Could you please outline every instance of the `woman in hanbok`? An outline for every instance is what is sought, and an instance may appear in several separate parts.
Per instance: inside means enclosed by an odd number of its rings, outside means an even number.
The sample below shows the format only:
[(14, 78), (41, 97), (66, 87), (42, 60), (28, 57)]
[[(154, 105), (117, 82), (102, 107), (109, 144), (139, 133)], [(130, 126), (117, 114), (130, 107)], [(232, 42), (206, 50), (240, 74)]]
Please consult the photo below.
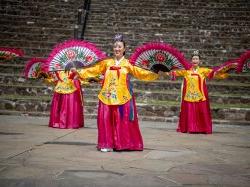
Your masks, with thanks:
[(49, 127), (64, 129), (75, 129), (80, 128), (84, 126), (83, 106), (83, 99), (82, 95), (81, 84), (79, 80), (78, 81), (77, 76), (74, 72), (66, 71), (57, 71), (54, 73), (54, 77), (50, 76), (45, 78), (45, 82), (50, 83), (54, 83), (55, 85), (53, 97), (51, 105)]
[(114, 57), (105, 59), (92, 67), (78, 71), (80, 78), (84, 79), (95, 76), (103, 73), (104, 77), (103, 84), (100, 92), (98, 96), (99, 100), (98, 115), (97, 123), (98, 127), (98, 142), (97, 149), (103, 152), (106, 152), (114, 150), (118, 151), (123, 150), (135, 150), (139, 151), (143, 150), (143, 139), (139, 127), (135, 100), (130, 79), (132, 76), (138, 79), (146, 81), (151, 81), (158, 78), (158, 74), (152, 72), (132, 65), (124, 56), (125, 52), (125, 44), (122, 35), (116, 35), (113, 47)]
[[(192, 58), (192, 67), (188, 70), (175, 70), (165, 74), (167, 74), (173, 77), (183, 77), (184, 79), (182, 89), (182, 97), (180, 113), (179, 122), (177, 130), (178, 132), (187, 133), (199, 133), (212, 134), (212, 121), (209, 101), (207, 88), (206, 84), (206, 80), (209, 76), (213, 69), (203, 67), (199, 67), (200, 63), (200, 56), (198, 51), (194, 51)], [(214, 78), (226, 78), (228, 74), (222, 73), (218, 73)]]

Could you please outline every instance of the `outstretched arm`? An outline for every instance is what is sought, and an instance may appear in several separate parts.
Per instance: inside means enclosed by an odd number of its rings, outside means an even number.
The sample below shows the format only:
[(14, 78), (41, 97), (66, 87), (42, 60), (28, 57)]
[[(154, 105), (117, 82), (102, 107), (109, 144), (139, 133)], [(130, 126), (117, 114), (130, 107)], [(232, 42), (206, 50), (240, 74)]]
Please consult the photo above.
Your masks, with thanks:
[(74, 71), (78, 74), (79, 78), (84, 80), (84, 79), (96, 77), (101, 74), (104, 74), (106, 70), (106, 62), (107, 61), (103, 60), (91, 67), (83, 69), (76, 71), (78, 70), (72, 70)]
[(213, 78), (220, 79), (224, 79), (228, 77), (228, 72), (232, 71), (236, 71), (235, 70), (237, 66), (237, 62), (233, 61), (229, 61), (227, 62), (226, 62), (219, 66), (215, 67), (212, 69), (211, 70), (207, 76), (211, 79)]
[(56, 84), (56, 80), (52, 77), (53, 76), (49, 74), (51, 73), (40, 72), (42, 73), (39, 73), (38, 78), (42, 78), (44, 82), (45, 83), (49, 85), (55, 85)]
[(153, 72), (140, 68), (136, 66), (134, 66), (130, 64), (129, 67), (129, 73), (133, 75), (136, 78), (140, 80), (146, 81), (150, 81), (155, 80), (160, 77), (159, 76), (159, 75)]
[(182, 77), (185, 76), (185, 75), (187, 71), (185, 70), (173, 70), (169, 72), (165, 72), (165, 75), (170, 77), (171, 80), (175, 80), (177, 76), (178, 77)]

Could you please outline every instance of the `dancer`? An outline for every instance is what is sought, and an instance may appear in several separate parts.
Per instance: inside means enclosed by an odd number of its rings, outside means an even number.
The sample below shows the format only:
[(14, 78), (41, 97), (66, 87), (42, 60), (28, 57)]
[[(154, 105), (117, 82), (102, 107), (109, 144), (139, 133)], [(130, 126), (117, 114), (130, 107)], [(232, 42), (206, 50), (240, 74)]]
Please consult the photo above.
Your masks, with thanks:
[(80, 40), (69, 40), (62, 43), (57, 44), (53, 49), (49, 56), (43, 64), (42, 68), (44, 73), (45, 72), (49, 73), (53, 71), (55, 75), (56, 85), (54, 90), (54, 94), (51, 106), (51, 112), (50, 117), (49, 126), (55, 128), (80, 128), (84, 126), (84, 122), (83, 109), (84, 105), (82, 93), (81, 84), (84, 84), (86, 80), (82, 81), (78, 80), (78, 76), (75, 72), (71, 72), (70, 69), (74, 67), (75, 68), (86, 67), (91, 65), (97, 61), (106, 57), (95, 45), (89, 42)]
[[(80, 81), (77, 78), (76, 74), (66, 70), (56, 71), (47, 71), (44, 69), (46, 61), (45, 59), (33, 58), (26, 63), (24, 72), (27, 79), (43, 79), (45, 83), (51, 85), (55, 86), (54, 91), (53, 99), (52, 99), (50, 115), (49, 127), (58, 128), (78, 128), (83, 127), (83, 101)], [(69, 69), (74, 66), (74, 62), (70, 62), (66, 64)]]
[(104, 75), (104, 79), (102, 87), (98, 96), (99, 100), (98, 115), (97, 125), (98, 123), (98, 142), (97, 149), (104, 152), (115, 150), (117, 151), (122, 150), (136, 150), (140, 151), (143, 150), (143, 140), (140, 132), (137, 115), (137, 112), (135, 104), (135, 100), (130, 80), (131, 76), (141, 80), (148, 81), (154, 80), (158, 78), (158, 74), (152, 72), (132, 65), (124, 56), (126, 48), (122, 35), (116, 35), (114, 41), (113, 47), (114, 57), (105, 59), (92, 67), (80, 70), (79, 73), (79, 77), (83, 79), (91, 77), (94, 77), (100, 73)]
[[(177, 132), (188, 133), (199, 133), (212, 134), (212, 123), (208, 93), (206, 83), (206, 79), (212, 71), (212, 69), (201, 67), (198, 66), (201, 64), (200, 58), (199, 51), (194, 51), (192, 55), (192, 67), (188, 70), (175, 70), (164, 74), (169, 75), (173, 78), (180, 76), (184, 78), (183, 86), (182, 91), (182, 100), (181, 105), (179, 122)], [(214, 78), (227, 78), (227, 73), (218, 73)]]
[(56, 71), (55, 74), (56, 80), (50, 77), (46, 77), (45, 81), (50, 82), (54, 82), (55, 85), (53, 97), (51, 105), (49, 127), (64, 129), (75, 129), (83, 127), (84, 125), (83, 107), (84, 107), (80, 80), (77, 79), (77, 75), (75, 73), (68, 71)]

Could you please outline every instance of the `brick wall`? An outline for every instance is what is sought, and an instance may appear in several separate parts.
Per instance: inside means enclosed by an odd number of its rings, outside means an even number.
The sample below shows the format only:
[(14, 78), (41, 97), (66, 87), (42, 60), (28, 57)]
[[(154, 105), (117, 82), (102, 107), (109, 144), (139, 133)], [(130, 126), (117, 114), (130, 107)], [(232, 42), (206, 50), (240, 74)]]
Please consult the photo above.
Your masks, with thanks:
[(242, 0), (211, 0), (213, 1), (193, 0), (149, 0), (145, 1), (139, 0), (135, 1), (131, 0), (116, 1), (114, 0), (104, 1), (92, 0), (91, 10), (87, 27), (87, 31), (86, 35), (87, 39), (91, 40), (97, 43), (106, 51), (111, 52), (112, 40), (113, 35), (118, 32), (124, 33), (127, 39), (128, 48), (129, 54), (137, 46), (145, 42), (162, 39), (164, 41), (173, 45), (185, 53), (188, 59), (191, 51), (195, 49), (200, 49), (204, 57), (205, 64), (216, 64), (221, 63), (230, 58), (235, 58), (242, 52), (249, 48), (250, 40), (249, 42), (250, 14), (250, 1)]
[[(85, 38), (95, 43), (105, 51), (111, 54), (112, 39), (113, 35), (118, 32), (124, 34), (126, 38), (128, 46), (128, 56), (132, 52), (135, 47), (145, 42), (162, 39), (164, 41), (171, 44), (182, 51), (188, 59), (191, 50), (200, 49), (204, 57), (205, 64), (219, 64), (230, 58), (238, 57), (240, 53), (249, 48), (250, 26), (250, 1), (246, 0), (212, 0), (208, 1), (200, 0), (123, 0), (119, 1), (113, 0), (92, 0)], [(77, 23), (77, 9), (83, 4), (84, 0), (31, 0), (27, 1), (23, 0), (1, 0), (0, 18), (1, 25), (0, 46), (23, 48), (27, 56), (46, 57), (51, 50), (54, 44), (74, 37), (74, 28)]]
[(0, 46), (7, 47), (13, 47), (22, 48), (25, 52), (26, 56), (31, 57), (46, 57), (56, 43), (61, 42), (74, 36), (74, 26), (77, 20), (77, 13), (78, 7), (82, 5), (84, 1), (82, 0), (73, 0), (75, 1), (67, 0), (2, 0), (1, 2), (0, 17), (1, 15), (0, 21), (1, 25), (0, 30), (1, 33), (0, 38)]

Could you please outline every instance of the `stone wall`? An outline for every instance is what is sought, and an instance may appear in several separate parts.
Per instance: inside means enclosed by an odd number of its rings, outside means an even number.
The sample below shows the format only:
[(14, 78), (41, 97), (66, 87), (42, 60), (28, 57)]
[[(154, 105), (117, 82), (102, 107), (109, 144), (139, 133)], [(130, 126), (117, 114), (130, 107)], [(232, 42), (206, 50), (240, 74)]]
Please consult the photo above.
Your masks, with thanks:
[[(171, 44), (183, 52), (188, 59), (192, 50), (199, 49), (203, 56), (204, 64), (208, 66), (217, 65), (231, 58), (237, 58), (244, 50), (249, 49), (250, 25), (250, 1), (244, 0), (213, 0), (209, 1), (195, 0), (149, 0), (145, 1), (139, 0), (123, 0), (119, 1), (109, 0), (92, 0), (86, 30), (85, 39), (95, 43), (103, 50), (110, 54), (112, 49), (112, 39), (115, 33), (123, 33), (127, 43), (127, 57), (131, 54), (135, 47), (145, 42), (161, 40)], [(40, 81), (25, 80), (22, 73), (25, 63), (31, 57), (47, 57), (55, 44), (74, 37), (78, 16), (78, 8), (83, 5), (84, 1), (76, 0), (2, 0), (0, 10), (0, 33), (0, 47), (12, 47), (24, 49), (25, 57), (10, 61), (0, 61), (0, 114), (43, 115), (49, 115), (50, 102), (53, 94), (53, 88), (49, 88)], [(250, 74), (237, 75), (233, 74), (229, 79), (222, 81), (212, 81), (208, 83), (213, 118), (217, 123), (238, 124), (250, 124)], [(177, 122), (179, 113), (181, 81), (172, 82), (164, 80), (158, 80), (147, 84), (134, 80), (134, 89), (137, 99), (138, 112), (140, 119), (149, 120)], [(97, 96), (100, 86), (96, 85), (84, 86), (85, 118), (96, 118), (98, 101)]]
[[(213, 0), (209, 1), (197, 0), (123, 0), (119, 1), (111, 0), (92, 0), (87, 25), (85, 39), (94, 42), (110, 55), (112, 46), (112, 38), (116, 32), (123, 33), (127, 41), (128, 49), (127, 55), (131, 54), (135, 47), (145, 42), (157, 40), (162, 40), (171, 44), (182, 51), (188, 59), (191, 51), (195, 49), (200, 49), (204, 58), (204, 63), (208, 65), (221, 63), (228, 59), (238, 57), (240, 53), (249, 48), (250, 25), (249, 18), (250, 1), (246, 0)], [(31, 0), (27, 1), (23, 0), (1, 0), (0, 18), (1, 25), (0, 46), (22, 48), (25, 52), (26, 56), (33, 57), (47, 57), (53, 46), (57, 43), (74, 37), (74, 30), (77, 20), (78, 8), (83, 5), (84, 0)]]
[(50, 52), (55, 44), (74, 37), (74, 29), (77, 19), (78, 7), (82, 6), (84, 0), (73, 0), (75, 1), (67, 0), (2, 0), (1, 2), (0, 17), (1, 15), (0, 24), (1, 24), (0, 31), (1, 32), (0, 39), (0, 47), (12, 47), (19, 48), (23, 49), (27, 57), (47, 57)]
[(189, 58), (189, 54), (195, 49), (200, 49), (204, 58), (204, 63), (208, 65), (215, 64), (219, 64), (231, 58), (234, 58), (244, 51), (249, 48), (250, 25), (249, 18), (250, 1), (244, 0), (214, 0), (210, 1), (196, 0), (149, 0), (145, 1), (141, 0), (134, 1), (130, 0), (117, 1), (113, 0), (104, 1), (92, 0), (90, 16), (86, 32), (86, 38), (97, 43), (107, 52), (111, 54), (112, 42), (112, 38), (116, 32), (123, 33), (126, 37), (128, 48), (128, 55), (132, 52), (136, 46), (146, 42), (157, 40), (162, 40), (174, 46), (179, 49)]

